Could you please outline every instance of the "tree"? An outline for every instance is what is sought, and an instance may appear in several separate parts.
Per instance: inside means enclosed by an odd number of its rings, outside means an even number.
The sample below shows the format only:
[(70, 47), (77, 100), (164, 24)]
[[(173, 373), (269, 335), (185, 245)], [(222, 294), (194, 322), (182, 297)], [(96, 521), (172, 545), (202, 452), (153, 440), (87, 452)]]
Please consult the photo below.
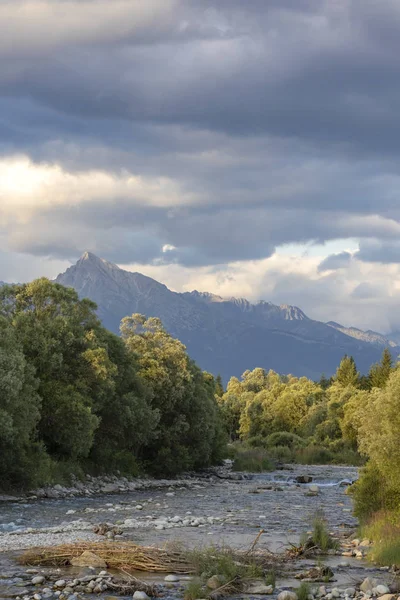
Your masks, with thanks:
[(218, 397), (222, 397), (224, 393), (224, 390), (221, 374), (217, 375), (215, 382), (215, 393)]
[(324, 390), (328, 389), (329, 387), (332, 383), (332, 377), (328, 378), (326, 377), (324, 373), (323, 373), (320, 378), (318, 385)]
[(388, 379), (384, 389), (372, 388), (369, 398), (360, 415), (360, 422), (359, 443), (360, 449), (376, 466), (386, 482), (400, 494), (400, 472), (398, 466), (400, 462), (400, 446), (398, 442), (398, 433), (400, 429), (400, 370), (395, 370)]
[(80, 300), (75, 291), (53, 283), (46, 279), (40, 279), (28, 284), (6, 287), (0, 291), (1, 309), (13, 326), (16, 338), (20, 344), (27, 362), (34, 367), (39, 383), (38, 392), (42, 400), (38, 433), (50, 455), (63, 460), (76, 460), (88, 456), (99, 420), (93, 409), (94, 402), (106, 397), (114, 387), (112, 379), (115, 369), (103, 348), (99, 347), (95, 333), (101, 326), (95, 314), (95, 304), (88, 300)]
[(215, 398), (215, 383), (211, 382), (188, 357), (185, 346), (166, 332), (160, 320), (156, 318), (148, 318), (137, 313), (123, 319), (121, 325), (121, 334), (129, 351), (137, 357), (140, 375), (145, 381), (151, 393), (151, 407), (159, 412), (160, 418), (154, 437), (146, 445), (144, 455), (147, 465), (154, 471), (160, 473), (175, 473), (181, 470), (207, 465), (212, 461), (219, 443), (218, 436), (222, 433)]
[(37, 425), (40, 418), (41, 399), (37, 392), (40, 382), (35, 378), (34, 369), (27, 362), (17, 341), (13, 328), (5, 318), (1, 317), (0, 322), (0, 476), (2, 487), (24, 483), (32, 485), (36, 483), (35, 478), (35, 469), (44, 457), (44, 452), (37, 440)]
[(359, 377), (360, 375), (357, 371), (354, 359), (350, 356), (345, 355), (340, 364), (336, 372), (334, 379), (337, 383), (345, 387), (348, 386), (352, 386), (357, 387), (359, 382)]
[(92, 448), (89, 457), (94, 465), (102, 465), (102, 469), (117, 470), (131, 475), (137, 471), (144, 447), (156, 434), (156, 430), (160, 417), (159, 411), (150, 407), (151, 392), (139, 375), (139, 365), (135, 355), (130, 352), (121, 338), (104, 329), (97, 332), (98, 342), (101, 346), (100, 350), (106, 353), (108, 360), (117, 370), (112, 369), (113, 384), (107, 395), (101, 395), (101, 401), (96, 401), (93, 407), (94, 412), (99, 417), (100, 422), (95, 434)]
[(381, 362), (372, 366), (369, 372), (370, 388), (384, 388), (388, 380), (393, 369), (393, 359), (390, 350), (387, 348), (385, 348), (382, 354)]

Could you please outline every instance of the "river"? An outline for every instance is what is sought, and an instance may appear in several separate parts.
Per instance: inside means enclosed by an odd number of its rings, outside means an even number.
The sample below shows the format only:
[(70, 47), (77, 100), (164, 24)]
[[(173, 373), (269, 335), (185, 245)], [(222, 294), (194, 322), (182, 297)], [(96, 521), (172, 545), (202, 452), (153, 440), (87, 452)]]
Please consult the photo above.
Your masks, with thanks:
[[(8, 597), (13, 581), (22, 575), (23, 569), (13, 562), (14, 551), (37, 545), (54, 544), (82, 539), (98, 541), (104, 539), (93, 533), (92, 528), (97, 524), (105, 522), (122, 528), (124, 539), (147, 545), (159, 545), (174, 541), (183, 542), (189, 546), (226, 545), (238, 548), (248, 548), (262, 528), (265, 533), (260, 537), (259, 546), (278, 553), (291, 544), (297, 544), (302, 533), (310, 529), (310, 524), (317, 511), (324, 513), (331, 531), (344, 538), (356, 528), (357, 522), (352, 513), (352, 500), (346, 493), (346, 483), (358, 477), (357, 468), (336, 466), (294, 466), (286, 470), (262, 474), (254, 474), (250, 480), (236, 481), (215, 480), (203, 482), (192, 487), (167, 490), (138, 491), (129, 493), (53, 500), (40, 500), (0, 503), (0, 564), (4, 578), (0, 582), (0, 597)], [(337, 585), (352, 586), (368, 574), (384, 576), (364, 561), (333, 556), (327, 559), (335, 573)], [(312, 485), (318, 485), (318, 492), (313, 494), (308, 484), (296, 485), (296, 479), (300, 474), (313, 477)], [(292, 565), (290, 570), (284, 574), (281, 584), (290, 585), (298, 565)], [(316, 561), (301, 561), (302, 570)], [(180, 522), (172, 523), (168, 520), (180, 517)]]

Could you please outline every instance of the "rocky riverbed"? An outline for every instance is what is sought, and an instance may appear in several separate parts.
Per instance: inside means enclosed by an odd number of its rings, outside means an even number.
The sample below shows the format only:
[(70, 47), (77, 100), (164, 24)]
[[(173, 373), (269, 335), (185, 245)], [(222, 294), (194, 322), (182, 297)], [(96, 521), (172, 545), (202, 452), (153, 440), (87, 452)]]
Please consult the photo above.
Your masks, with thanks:
[[(310, 522), (316, 511), (324, 511), (331, 531), (340, 537), (344, 544), (340, 552), (324, 558), (324, 562), (333, 572), (333, 581), (312, 586), (315, 597), (328, 598), (359, 596), (365, 598), (385, 595), (393, 589), (393, 575), (387, 570), (377, 569), (367, 563), (364, 557), (368, 549), (362, 539), (359, 544), (350, 539), (357, 524), (352, 514), (351, 500), (346, 493), (347, 484), (357, 478), (357, 469), (344, 467), (296, 467), (285, 470), (243, 478), (227, 472), (213, 472), (172, 481), (89, 480), (80, 486), (40, 491), (23, 498), (0, 503), (0, 598), (68, 599), (73, 600), (95, 594), (101, 598), (112, 597), (116, 574), (100, 568), (39, 569), (35, 574), (13, 562), (15, 553), (34, 546), (49, 546), (81, 540), (96, 541), (107, 539), (131, 540), (144, 545), (160, 545), (178, 541), (192, 547), (222, 545), (242, 549), (250, 547), (260, 529), (264, 530), (257, 547), (279, 553), (292, 544), (297, 545), (301, 534), (310, 529)], [(271, 596), (277, 598), (281, 592), (296, 589), (300, 583), (298, 577), (317, 566), (317, 560), (303, 559), (290, 562), (279, 575)], [(181, 598), (187, 582), (181, 580), (165, 582), (164, 578), (141, 573), (139, 577), (156, 586), (154, 593), (170, 598)], [(359, 586), (368, 577), (364, 592)], [(250, 589), (246, 597), (257, 596)], [(297, 483), (311, 478), (308, 483)], [(296, 600), (290, 597), (278, 600)], [(132, 598), (131, 594), (119, 597)]]

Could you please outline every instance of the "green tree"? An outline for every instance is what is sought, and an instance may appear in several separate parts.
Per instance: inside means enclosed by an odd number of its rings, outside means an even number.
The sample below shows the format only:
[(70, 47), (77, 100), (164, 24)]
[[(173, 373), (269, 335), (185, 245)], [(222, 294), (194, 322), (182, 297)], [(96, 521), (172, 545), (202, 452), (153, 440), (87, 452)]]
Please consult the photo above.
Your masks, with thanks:
[(94, 332), (101, 327), (95, 313), (95, 304), (88, 300), (79, 300), (75, 291), (53, 283), (44, 278), (28, 284), (6, 287), (0, 291), (2, 312), (7, 315), (14, 329), (16, 337), (22, 348), (27, 362), (34, 367), (39, 383), (38, 392), (42, 400), (41, 417), (38, 426), (38, 432), (49, 453), (57, 458), (75, 460), (85, 457), (89, 454), (99, 420), (93, 409), (93, 404), (109, 393), (112, 388), (112, 375), (115, 371), (104, 350), (98, 347)]
[(384, 388), (388, 380), (393, 369), (393, 359), (390, 350), (386, 347), (383, 352), (382, 357), (380, 362), (372, 366), (369, 372), (370, 388)]
[(336, 372), (334, 379), (337, 383), (345, 387), (350, 386), (358, 387), (359, 379), (360, 375), (357, 371), (356, 365), (353, 357), (345, 355), (340, 364)]
[(121, 325), (121, 334), (128, 348), (137, 358), (141, 375), (151, 392), (151, 407), (159, 412), (160, 419), (153, 438), (146, 446), (145, 452), (146, 464), (154, 471), (160, 473), (175, 473), (183, 469), (193, 468), (210, 464), (214, 459), (220, 442), (218, 438), (222, 433), (217, 405), (215, 399), (215, 384), (189, 359), (184, 345), (167, 333), (159, 319), (146, 317), (138, 313), (123, 319)]
[(45, 456), (44, 452), (37, 440), (37, 426), (40, 416), (41, 399), (37, 392), (39, 383), (34, 374), (34, 369), (28, 364), (18, 343), (13, 328), (5, 318), (0, 317), (0, 480), (3, 488), (24, 483), (29, 484), (35, 484), (36, 469), (40, 467), (39, 463)]
[(218, 397), (222, 397), (224, 393), (224, 389), (221, 375), (219, 375), (216, 377), (215, 384), (215, 393)]
[(123, 341), (117, 336), (102, 328), (97, 334), (97, 343), (102, 345), (99, 350), (106, 353), (107, 359), (110, 363), (104, 373), (112, 372), (112, 384), (109, 388), (109, 393), (105, 395), (100, 395), (92, 408), (100, 421), (99, 425), (95, 432), (93, 444), (89, 457), (94, 466), (101, 465), (102, 469), (113, 470), (119, 470), (126, 474), (133, 474), (138, 470), (144, 449), (147, 443), (156, 436), (156, 429), (160, 419), (160, 412), (150, 406), (151, 392), (139, 375), (139, 365), (135, 355), (130, 352)]

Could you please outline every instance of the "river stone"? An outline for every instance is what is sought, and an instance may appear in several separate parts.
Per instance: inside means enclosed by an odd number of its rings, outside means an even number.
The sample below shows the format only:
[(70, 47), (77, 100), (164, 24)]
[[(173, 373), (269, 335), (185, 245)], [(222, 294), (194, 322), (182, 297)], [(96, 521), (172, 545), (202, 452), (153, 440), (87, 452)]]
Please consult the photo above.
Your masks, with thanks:
[(250, 583), (246, 590), (246, 593), (250, 595), (269, 595), (273, 594), (274, 588), (272, 585), (268, 585), (268, 586), (262, 583), (264, 582), (254, 582)]
[(150, 600), (149, 597), (145, 592), (136, 590), (133, 595), (133, 600)]
[(368, 576), (362, 583), (360, 586), (360, 590), (365, 593), (368, 592), (372, 592), (372, 590), (375, 586), (376, 582), (370, 578)]
[(180, 581), (180, 578), (178, 576), (174, 575), (167, 575), (164, 580), (167, 582), (171, 582), (175, 583)]
[(379, 597), (379, 600), (393, 600), (395, 598), (395, 594), (393, 594), (389, 593)]
[(298, 597), (296, 593), (295, 592), (287, 591), (283, 591), (277, 596), (277, 600), (298, 600)]
[(207, 587), (212, 590), (215, 590), (219, 588), (223, 583), (218, 575), (214, 575), (207, 580)]
[(59, 580), (55, 582), (55, 586), (59, 588), (62, 588), (66, 586), (66, 581), (64, 580)]
[(89, 551), (84, 551), (80, 556), (75, 558), (71, 560), (71, 566), (91, 567), (102, 568), (107, 568), (107, 564), (104, 560), (94, 553)]
[(356, 592), (355, 588), (351, 587), (344, 589), (344, 594), (349, 597), (351, 597), (351, 598), (355, 596)]
[(376, 586), (376, 591), (378, 596), (382, 596), (390, 593), (390, 592), (389, 588), (385, 585), (384, 585), (381, 584)]
[(32, 578), (31, 583), (34, 585), (40, 585), (44, 583), (45, 581), (45, 577), (43, 576), (37, 576)]
[(301, 476), (297, 476), (295, 479), (296, 482), (302, 484), (307, 484), (312, 482), (313, 480), (312, 476), (302, 475)]

